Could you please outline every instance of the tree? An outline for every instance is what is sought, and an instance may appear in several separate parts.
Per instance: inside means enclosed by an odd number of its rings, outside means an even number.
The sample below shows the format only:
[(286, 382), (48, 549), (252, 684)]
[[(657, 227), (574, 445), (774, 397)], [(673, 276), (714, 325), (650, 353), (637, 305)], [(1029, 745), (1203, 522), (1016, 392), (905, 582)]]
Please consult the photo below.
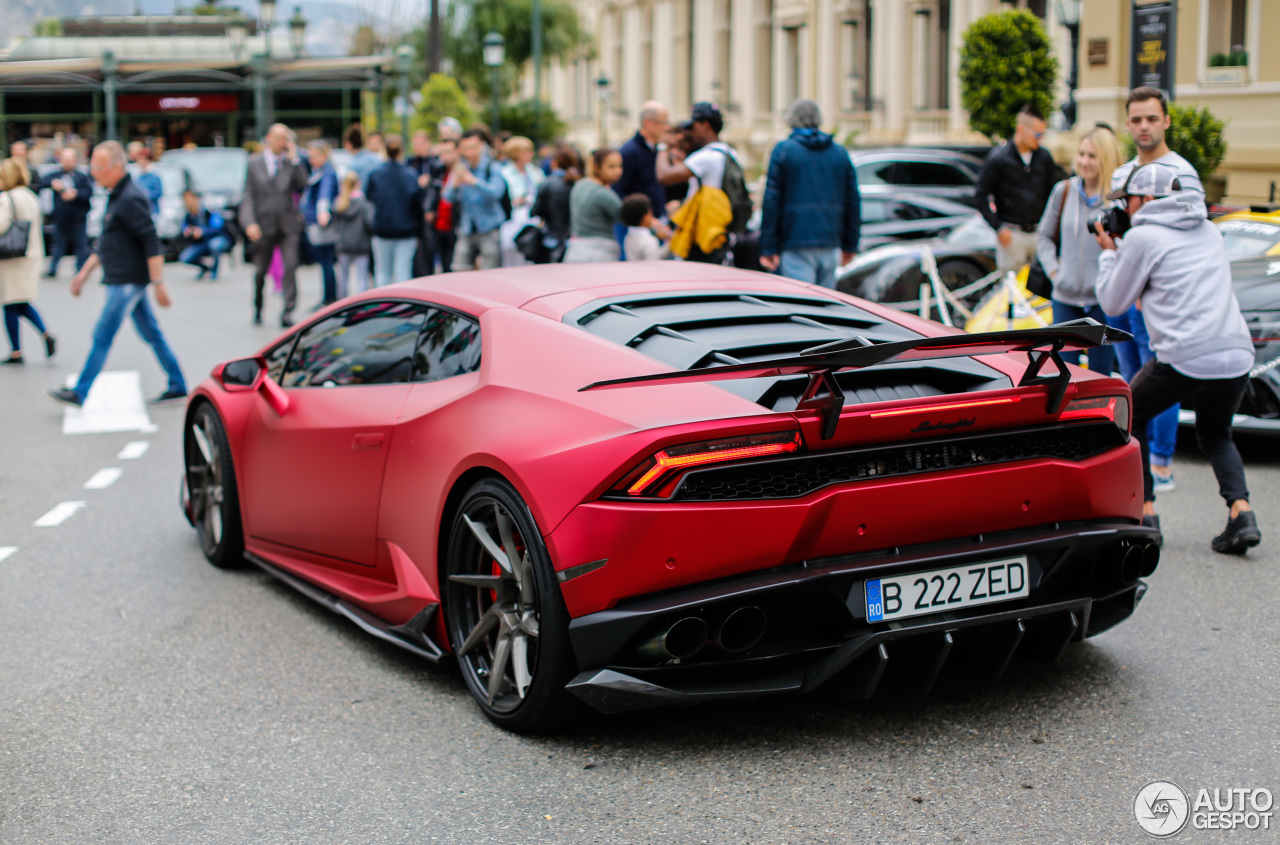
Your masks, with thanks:
[[(1194, 105), (1181, 105), (1170, 102), (1167, 107), (1172, 122), (1164, 137), (1170, 149), (1187, 159), (1206, 186), (1225, 156), (1227, 145), (1224, 138), (1225, 122), (1217, 118), (1205, 107), (1197, 109)], [(1136, 156), (1136, 146), (1130, 136), (1125, 140), (1126, 160)]]
[[(489, 0), (455, 0), (448, 4), (444, 24), (444, 54), (451, 60), (454, 72), (465, 89), (478, 101), (491, 97), (491, 69), (484, 65), (482, 48), (484, 35), (495, 30), (504, 37), (505, 60), (500, 72), (500, 95), (514, 89), (517, 79), (532, 59), (532, 0), (505, 0), (501, 4)], [(592, 42), (590, 36), (581, 26), (576, 8), (570, 0), (542, 0), (542, 51), (544, 61), (570, 57), (577, 52), (590, 49)], [(418, 60), (425, 68), (426, 31), (420, 27), (412, 36), (412, 43), (418, 54)]]
[(63, 32), (60, 20), (52, 17), (39, 18), (34, 22), (32, 31), (35, 37), (57, 37), (61, 36)]
[(454, 77), (443, 74), (432, 74), (420, 88), (421, 98), (417, 104), (411, 123), (414, 130), (423, 129), (435, 134), (438, 123), (445, 117), (453, 117), (460, 121), (464, 128), (471, 126), (477, 120), (474, 109)]
[(516, 103), (502, 104), (499, 113), (501, 129), (516, 135), (528, 137), (537, 146), (554, 141), (564, 136), (567, 126), (557, 113), (545, 103), (536, 109), (534, 100), (529, 99)]
[(1016, 114), (1025, 104), (1032, 103), (1047, 117), (1052, 111), (1059, 63), (1050, 51), (1050, 42), (1041, 20), (1033, 13), (1023, 10), (1010, 10), (989, 14), (978, 19), (964, 32), (959, 71), (962, 105), (969, 112), (971, 128), (993, 139), (1011, 137), (1016, 125)]

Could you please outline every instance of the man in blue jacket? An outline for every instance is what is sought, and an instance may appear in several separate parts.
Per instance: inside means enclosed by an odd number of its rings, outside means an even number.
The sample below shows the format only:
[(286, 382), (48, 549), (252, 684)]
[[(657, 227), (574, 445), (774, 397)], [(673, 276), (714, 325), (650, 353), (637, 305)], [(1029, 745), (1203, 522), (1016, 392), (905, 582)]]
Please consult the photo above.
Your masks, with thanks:
[(89, 248), (86, 222), (92, 194), (92, 185), (87, 174), (77, 169), (77, 152), (71, 148), (64, 148), (59, 155), (60, 170), (47, 175), (36, 187), (37, 192), (47, 188), (53, 190), (54, 200), (53, 210), (54, 230), (53, 246), (47, 276), (55, 277), (62, 257), (70, 250), (75, 254), (77, 272), (83, 267), (89, 256)]
[(847, 264), (856, 254), (860, 231), (860, 201), (855, 172), (846, 149), (833, 143), (831, 135), (820, 132), (821, 110), (815, 101), (804, 99), (795, 102), (787, 115), (793, 133), (775, 147), (771, 155), (763, 203), (760, 236), (760, 264), (787, 277), (828, 287), (835, 288), (838, 249), (840, 265)]
[(501, 204), (507, 188), (499, 166), (488, 157), (480, 130), (468, 130), (459, 143), (460, 159), (451, 171), (443, 198), (452, 204), (457, 237), (452, 263), (452, 272), (474, 270), (478, 259), (480, 269), (491, 269), (501, 266), (499, 227), (508, 218)]

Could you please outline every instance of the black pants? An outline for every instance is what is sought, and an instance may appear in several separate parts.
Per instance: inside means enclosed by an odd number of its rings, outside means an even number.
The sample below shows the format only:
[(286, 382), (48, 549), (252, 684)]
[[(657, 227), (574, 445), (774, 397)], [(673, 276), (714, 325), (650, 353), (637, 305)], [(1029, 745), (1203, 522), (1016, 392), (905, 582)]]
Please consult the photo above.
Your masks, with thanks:
[(254, 300), (255, 314), (260, 315), (264, 306), (264, 292), (265, 280), (271, 263), (274, 249), (280, 246), (283, 264), (282, 292), (284, 301), (282, 317), (290, 317), (296, 305), (296, 271), (299, 261), (300, 232), (287, 233), (280, 230), (264, 231), (260, 239), (253, 245), (253, 259), (255, 267), (255, 295)]
[(413, 277), (420, 277), (435, 274), (435, 239), (433, 230), (425, 228), (419, 234), (413, 264)]
[(1154, 501), (1153, 480), (1149, 465), (1147, 422), (1176, 403), (1195, 403), (1197, 443), (1210, 461), (1219, 485), (1220, 494), (1228, 504), (1236, 500), (1249, 498), (1242, 459), (1232, 439), (1232, 418), (1238, 409), (1247, 384), (1248, 374), (1232, 379), (1194, 379), (1180, 373), (1172, 367), (1153, 358), (1148, 361), (1132, 381), (1133, 407), (1132, 430), (1141, 447), (1144, 482), (1144, 501)]
[(451, 271), (454, 251), (457, 239), (456, 231), (450, 230), (444, 231), (436, 230), (434, 234), (435, 255), (440, 259), (441, 273), (447, 273)]

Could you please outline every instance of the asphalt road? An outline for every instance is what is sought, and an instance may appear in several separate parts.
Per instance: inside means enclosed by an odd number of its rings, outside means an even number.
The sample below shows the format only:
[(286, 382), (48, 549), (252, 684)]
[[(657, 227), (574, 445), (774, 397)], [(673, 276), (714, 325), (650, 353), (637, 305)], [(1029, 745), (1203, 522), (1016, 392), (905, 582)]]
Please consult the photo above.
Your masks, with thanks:
[[(943, 687), (924, 702), (849, 704), (824, 695), (597, 718), (560, 735), (530, 738), (503, 733), (479, 715), (454, 669), (428, 665), (376, 639), (256, 571), (229, 573), (210, 568), (177, 508), (181, 407), (152, 408), (155, 433), (62, 435), (60, 410), (40, 396), (81, 365), (102, 296), (97, 286), (72, 301), (65, 278), (45, 284), (38, 304), (62, 344), (56, 360), (46, 365), (30, 333), (26, 367), (0, 367), (0, 548), (0, 612), (0, 843), (879, 843), (1010, 842), (1133, 843), (1147, 840), (1132, 817), (1135, 793), (1148, 781), (1168, 778), (1186, 789), (1266, 787), (1280, 794), (1280, 685), (1278, 580), (1280, 453), (1265, 440), (1246, 444), (1249, 475), (1265, 543), (1245, 560), (1215, 556), (1207, 544), (1226, 518), (1208, 467), (1188, 441), (1178, 454), (1176, 491), (1160, 499), (1166, 535), (1165, 557), (1135, 618), (1071, 650), (1058, 665), (1016, 664), (1000, 683)], [(242, 269), (213, 284), (192, 282), (189, 269), (169, 266), (174, 307), (159, 317), (193, 383), (217, 361), (254, 351), (277, 330), (250, 327), (250, 281)], [(148, 396), (160, 392), (165, 380), (148, 349), (125, 327), (107, 369), (139, 371)], [(1178, 842), (1273, 842), (1277, 833), (1186, 829)], [(55, 528), (32, 523), (66, 500), (86, 503)], [(107, 489), (82, 489), (95, 472), (115, 466), (124, 473)], [(312, 269), (303, 273), (303, 306), (318, 301), (318, 280)], [(137, 440), (151, 444), (139, 459), (120, 460), (120, 449)]]

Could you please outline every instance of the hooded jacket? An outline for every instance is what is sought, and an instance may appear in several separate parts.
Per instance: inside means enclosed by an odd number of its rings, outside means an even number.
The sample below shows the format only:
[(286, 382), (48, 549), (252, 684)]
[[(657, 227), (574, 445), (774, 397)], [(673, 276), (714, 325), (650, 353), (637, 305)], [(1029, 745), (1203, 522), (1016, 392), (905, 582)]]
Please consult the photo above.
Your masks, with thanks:
[(1232, 288), (1230, 268), (1222, 235), (1208, 219), (1203, 195), (1190, 189), (1148, 202), (1133, 217), (1133, 226), (1116, 249), (1101, 252), (1097, 288), (1098, 301), (1108, 315), (1121, 315), (1141, 298), (1141, 312), (1159, 362), (1172, 365), (1230, 348), (1253, 350), (1250, 335)]
[(856, 176), (847, 150), (833, 143), (831, 135), (810, 129), (796, 129), (789, 138), (776, 145), (771, 155), (763, 201), (760, 235), (760, 255), (777, 255), (784, 251), (811, 248), (838, 248), (846, 252), (856, 252), (860, 235), (860, 202)]

